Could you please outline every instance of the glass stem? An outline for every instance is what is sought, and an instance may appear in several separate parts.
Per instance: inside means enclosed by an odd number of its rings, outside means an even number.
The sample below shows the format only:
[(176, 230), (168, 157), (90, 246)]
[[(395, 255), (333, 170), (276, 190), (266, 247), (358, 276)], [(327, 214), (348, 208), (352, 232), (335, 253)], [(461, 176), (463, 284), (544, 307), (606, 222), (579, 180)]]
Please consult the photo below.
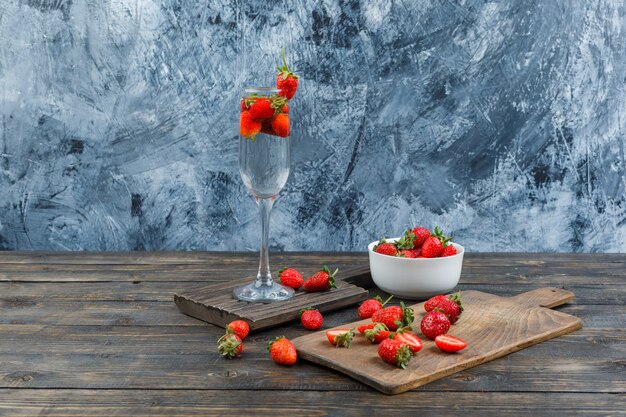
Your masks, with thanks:
[(271, 276), (269, 262), (269, 252), (268, 248), (270, 216), (274, 201), (274, 198), (266, 198), (262, 199), (258, 199), (257, 203), (259, 207), (259, 211), (261, 224), (261, 235), (260, 254), (259, 269), (255, 284), (256, 287), (263, 286), (270, 286), (273, 284), (273, 280)]

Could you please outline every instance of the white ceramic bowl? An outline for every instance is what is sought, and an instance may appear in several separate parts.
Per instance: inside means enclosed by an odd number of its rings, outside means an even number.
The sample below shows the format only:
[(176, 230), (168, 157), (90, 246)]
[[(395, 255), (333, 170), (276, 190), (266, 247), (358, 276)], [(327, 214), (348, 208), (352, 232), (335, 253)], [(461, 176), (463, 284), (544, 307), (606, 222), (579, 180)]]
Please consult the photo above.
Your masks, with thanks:
[[(451, 292), (457, 286), (461, 274), (464, 251), (464, 247), (451, 241), (451, 243), (457, 250), (457, 254), (452, 256), (439, 258), (412, 258), (394, 257), (376, 253), (373, 249), (379, 242), (375, 241), (368, 245), (370, 269), (374, 283), (382, 290), (402, 298), (415, 299), (426, 299), (435, 295)], [(390, 238), (387, 242), (394, 242), (401, 238)]]

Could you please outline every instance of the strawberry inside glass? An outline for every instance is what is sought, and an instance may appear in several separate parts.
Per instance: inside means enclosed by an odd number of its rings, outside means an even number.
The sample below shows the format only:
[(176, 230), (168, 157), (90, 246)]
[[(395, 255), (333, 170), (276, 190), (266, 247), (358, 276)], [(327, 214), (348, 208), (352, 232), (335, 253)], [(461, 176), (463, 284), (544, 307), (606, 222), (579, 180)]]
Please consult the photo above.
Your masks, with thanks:
[(260, 134), (266, 134), (285, 138), (289, 136), (290, 132), (290, 128), (289, 107), (287, 98), (279, 95), (279, 90), (268, 88), (260, 88), (256, 89), (249, 89), (250, 93), (245, 95), (241, 100), (240, 113), (240, 135), (248, 139), (253, 140)]

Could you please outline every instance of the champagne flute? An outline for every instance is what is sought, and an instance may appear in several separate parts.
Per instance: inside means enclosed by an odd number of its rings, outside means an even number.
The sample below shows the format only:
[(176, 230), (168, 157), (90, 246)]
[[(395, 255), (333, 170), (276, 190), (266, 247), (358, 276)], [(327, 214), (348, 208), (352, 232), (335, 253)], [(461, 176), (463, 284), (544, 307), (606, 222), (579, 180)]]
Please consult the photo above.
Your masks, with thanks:
[[(259, 270), (255, 281), (250, 284), (233, 289), (233, 293), (236, 298), (244, 301), (269, 303), (288, 299), (294, 295), (294, 290), (274, 282), (270, 272), (268, 243), (271, 208), (288, 180), (290, 169), (290, 138), (277, 136), (273, 131), (267, 119), (261, 132), (250, 138), (240, 135), (239, 142), (239, 165), (241, 178), (258, 205), (261, 225), (261, 236)], [(247, 88), (243, 99), (250, 97), (278, 97), (278, 90), (271, 88)]]

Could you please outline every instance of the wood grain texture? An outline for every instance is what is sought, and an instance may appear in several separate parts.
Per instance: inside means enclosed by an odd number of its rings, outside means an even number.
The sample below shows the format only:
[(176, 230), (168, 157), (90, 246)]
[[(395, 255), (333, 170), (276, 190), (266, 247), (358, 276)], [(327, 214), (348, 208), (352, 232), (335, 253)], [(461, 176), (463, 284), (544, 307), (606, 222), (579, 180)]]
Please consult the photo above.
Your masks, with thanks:
[[(161, 252), (105, 253), (51, 252), (0, 252), (0, 416), (58, 415), (134, 415), (369, 415), (376, 404), (385, 415), (491, 416), (512, 415), (624, 415), (626, 384), (624, 368), (626, 351), (626, 254), (467, 254), (459, 287), (463, 291), (475, 290), (506, 296), (550, 286), (571, 290), (578, 296), (571, 304), (557, 307), (559, 312), (575, 315), (585, 323), (583, 329), (443, 378), (396, 397), (388, 397), (339, 372), (302, 360), (290, 369), (275, 365), (266, 354), (266, 342), (281, 333), (292, 339), (309, 333), (296, 324), (285, 324), (250, 335), (240, 360), (222, 360), (215, 351), (215, 342), (224, 330), (181, 314), (171, 300), (175, 292), (252, 275), (256, 266), (257, 253)], [(310, 269), (327, 262), (345, 272), (349, 266), (366, 267), (367, 253), (272, 253), (273, 268), (297, 264)], [(354, 307), (325, 313), (325, 329), (358, 319)], [(351, 282), (367, 287), (372, 285), (368, 273)], [(369, 294), (385, 296), (379, 289), (372, 287)]]
[[(407, 369), (399, 369), (381, 361), (377, 354), (376, 347), (362, 337), (357, 337), (349, 349), (331, 348), (323, 331), (297, 338), (293, 341), (301, 358), (338, 370), (387, 394), (398, 394), (460, 371), (481, 364), (546, 340), (580, 329), (583, 322), (576, 317), (541, 307), (538, 305), (558, 305), (574, 298), (570, 292), (553, 288), (543, 288), (507, 299), (478, 291), (465, 291), (461, 295), (465, 309), (461, 318), (450, 332), (468, 342), (468, 348), (453, 355), (441, 353), (431, 340), (425, 339), (423, 348), (409, 364)], [(416, 327), (424, 315), (423, 302), (410, 306), (415, 312)], [(340, 326), (344, 328), (353, 328), (372, 321), (363, 320)]]
[(135, 417), (174, 416), (178, 417), (215, 416), (320, 417), (324, 416), (343, 417), (360, 417), (365, 415), (388, 416), (423, 416), (454, 417), (465, 416), (500, 417), (507, 415), (524, 417), (549, 416), (561, 417), (566, 416), (624, 416), (626, 401), (625, 395), (570, 393), (529, 393), (487, 392), (455, 393), (453, 398), (448, 392), (412, 392), (404, 395), (400, 398), (383, 396), (375, 392), (360, 392), (347, 399), (345, 392), (311, 391), (275, 391), (267, 394), (254, 390), (226, 391), (196, 390), (88, 390), (84, 389), (38, 390), (13, 389), (0, 391), (0, 415), (15, 417), (61, 416), (65, 417), (82, 416), (130, 416)]
[[(353, 277), (350, 272), (339, 272), (336, 278), (336, 288), (332, 288), (328, 291), (310, 293), (298, 290), (292, 298), (283, 302), (264, 304), (241, 301), (234, 298), (232, 292), (234, 288), (247, 284), (253, 281), (252, 277), (213, 284), (191, 289), (175, 294), (174, 300), (179, 310), (185, 314), (212, 324), (224, 327), (233, 320), (244, 320), (249, 324), (251, 331), (272, 327), (298, 319), (302, 309), (313, 307), (324, 313), (359, 303), (368, 297), (368, 291), (346, 281)], [(359, 277), (363, 275), (362, 269), (358, 269), (353, 276)], [(303, 274), (308, 272), (302, 269)]]

